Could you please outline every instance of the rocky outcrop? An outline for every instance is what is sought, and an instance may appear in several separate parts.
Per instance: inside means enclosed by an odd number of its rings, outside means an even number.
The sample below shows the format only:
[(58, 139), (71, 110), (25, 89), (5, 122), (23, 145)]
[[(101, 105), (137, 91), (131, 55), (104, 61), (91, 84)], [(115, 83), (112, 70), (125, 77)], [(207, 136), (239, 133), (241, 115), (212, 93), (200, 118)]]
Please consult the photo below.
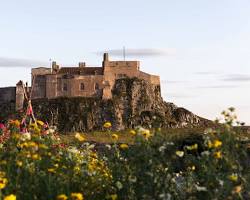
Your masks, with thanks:
[(33, 100), (33, 106), (36, 117), (58, 127), (60, 131), (66, 132), (73, 131), (83, 131), (100, 130), (105, 121), (109, 121), (113, 124), (113, 129), (119, 130), (129, 128), (133, 128), (139, 125), (146, 127), (183, 127), (206, 126), (211, 122), (193, 114), (189, 111), (183, 108), (180, 108), (171, 103), (164, 102), (160, 93), (160, 87), (155, 87), (143, 80), (135, 78), (131, 79), (118, 79), (112, 92), (113, 98), (109, 100), (104, 100), (97, 98), (84, 98), (86, 97), (68, 98), (44, 99)]

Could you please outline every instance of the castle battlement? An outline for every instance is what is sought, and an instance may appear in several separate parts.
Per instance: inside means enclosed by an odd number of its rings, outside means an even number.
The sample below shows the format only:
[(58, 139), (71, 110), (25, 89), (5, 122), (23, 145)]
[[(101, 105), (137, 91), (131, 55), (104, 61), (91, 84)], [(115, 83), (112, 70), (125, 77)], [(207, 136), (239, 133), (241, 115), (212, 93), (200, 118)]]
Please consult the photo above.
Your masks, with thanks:
[(113, 61), (109, 60), (109, 56), (106, 52), (103, 57), (102, 67), (90, 67), (85, 64), (87, 63), (80, 62), (77, 67), (63, 67), (59, 66), (56, 62), (52, 62), (52, 67), (50, 68), (41, 67), (32, 69), (32, 81), (33, 85), (32, 97), (33, 99), (42, 98), (53, 98), (65, 96), (68, 97), (75, 97), (79, 96), (88, 97), (99, 97), (104, 99), (108, 99), (112, 98), (112, 92), (111, 92), (116, 80), (122, 78), (131, 78), (135, 77), (143, 79), (154, 85), (160, 85), (160, 80), (159, 76), (151, 75), (140, 71), (140, 61)]
[[(126, 78), (137, 78), (145, 80), (153, 86), (158, 87), (160, 86), (160, 77), (140, 71), (140, 61), (111, 61), (108, 54), (104, 52), (102, 66), (100, 67), (87, 66), (85, 62), (81, 62), (75, 67), (61, 67), (53, 60), (51, 67), (42, 67), (32, 68), (31, 72), (32, 83), (31, 98), (34, 99), (48, 98), (48, 99), (60, 97), (98, 97), (104, 99), (112, 99), (112, 90), (117, 79)], [(17, 84), (14, 95), (13, 88), (9, 90), (5, 89), (2, 95), (4, 99), (15, 99), (16, 103), (18, 103), (17, 108), (21, 107), (23, 99), (22, 89), (20, 85)]]

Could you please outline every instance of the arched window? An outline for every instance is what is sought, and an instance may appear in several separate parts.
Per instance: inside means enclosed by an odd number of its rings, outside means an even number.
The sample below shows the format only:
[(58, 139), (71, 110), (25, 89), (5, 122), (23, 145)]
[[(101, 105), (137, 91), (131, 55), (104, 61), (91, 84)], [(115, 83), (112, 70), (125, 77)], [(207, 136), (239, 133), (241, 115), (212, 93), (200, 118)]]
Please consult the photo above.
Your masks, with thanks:
[(85, 87), (84, 83), (81, 83), (80, 86), (80, 90), (82, 90), (82, 92), (85, 88)]
[(67, 91), (67, 84), (65, 82), (63, 85), (63, 91)]
[(97, 82), (95, 85), (95, 90), (99, 90), (99, 84)]

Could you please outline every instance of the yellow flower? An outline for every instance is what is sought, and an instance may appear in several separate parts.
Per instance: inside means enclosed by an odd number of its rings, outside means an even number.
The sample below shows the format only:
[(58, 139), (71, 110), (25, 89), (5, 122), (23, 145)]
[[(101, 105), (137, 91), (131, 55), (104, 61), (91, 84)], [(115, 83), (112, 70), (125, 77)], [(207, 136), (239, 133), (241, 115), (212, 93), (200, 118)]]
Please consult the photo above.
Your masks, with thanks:
[(16, 161), (16, 165), (19, 167), (21, 167), (23, 165), (22, 161)]
[(2, 171), (0, 171), (0, 176), (1, 178), (5, 177), (6, 173)]
[(105, 128), (110, 128), (112, 126), (111, 122), (105, 122), (103, 126)]
[(75, 166), (74, 169), (75, 172), (78, 173), (79, 173), (81, 169), (80, 168), (79, 166)]
[(111, 200), (116, 200), (118, 198), (117, 194), (112, 194), (111, 196), (110, 194)]
[(136, 131), (134, 130), (130, 130), (129, 134), (130, 133), (133, 137), (134, 136), (136, 135)]
[(57, 171), (53, 168), (48, 168), (47, 171), (51, 173), (55, 173)]
[(198, 144), (194, 144), (190, 146), (186, 146), (187, 150), (194, 150), (198, 149)]
[(39, 144), (39, 148), (44, 149), (49, 149), (47, 148), (49, 147), (44, 144)]
[(9, 122), (12, 126), (13, 125), (17, 127), (21, 126), (20, 125), (20, 124), (19, 120), (12, 120)]
[(57, 195), (56, 200), (67, 200), (69, 198), (64, 194), (59, 194), (61, 195)]
[(32, 157), (33, 160), (37, 160), (41, 158), (40, 157), (38, 154), (33, 154)]
[(27, 133), (24, 133), (20, 134), (20, 138), (22, 141), (31, 140), (31, 135), (28, 131)]
[(27, 142), (23, 142), (25, 143), (21, 143), (19, 146), (22, 148), (24, 148), (28, 147), (28, 146)]
[(178, 151), (180, 150), (176, 151), (176, 155), (180, 157), (183, 157), (184, 156), (184, 152), (182, 151)]
[(221, 159), (222, 157), (222, 155), (221, 151), (218, 151), (214, 153), (214, 157), (218, 159)]
[(2, 160), (1, 162), (0, 160), (0, 165), (6, 165), (7, 163), (7, 161), (6, 160)]
[(27, 143), (27, 146), (30, 147), (38, 147), (38, 144), (35, 142), (31, 141)]
[(35, 121), (38, 123), (36, 124), (40, 124), (38, 125), (42, 126), (44, 125), (44, 122), (40, 120)]
[(143, 135), (145, 139), (148, 139), (151, 135), (149, 130), (147, 129), (146, 129), (142, 131), (142, 135)]
[(213, 146), (216, 148), (220, 147), (222, 144), (223, 143), (219, 140), (215, 140)]
[(18, 140), (20, 138), (20, 134), (15, 133), (11, 136), (15, 139)]
[(238, 179), (238, 175), (234, 173), (235, 174), (230, 174), (232, 175), (228, 176), (228, 179), (234, 182), (236, 182)]
[(71, 196), (72, 200), (84, 200), (83, 195), (80, 193), (71, 193)]
[(0, 189), (6, 188), (5, 187), (8, 182), (9, 181), (5, 178), (0, 178)]
[(129, 146), (126, 144), (120, 144), (120, 148), (123, 149), (127, 149)]
[(213, 147), (213, 143), (210, 141), (208, 141), (207, 145), (209, 149)]
[(118, 140), (118, 135), (116, 134), (112, 134), (112, 139), (114, 140)]
[(10, 194), (10, 195), (4, 197), (4, 200), (16, 200), (16, 196), (14, 194)]
[(76, 139), (81, 142), (85, 141), (85, 137), (81, 134), (80, 133), (76, 133), (75, 136)]
[(1, 160), (0, 163), (0, 165), (6, 165), (7, 163), (7, 161), (5, 160)]
[(52, 156), (52, 153), (50, 152), (47, 153), (48, 156)]
[(29, 126), (31, 128), (37, 128), (37, 124), (35, 123), (30, 123)]

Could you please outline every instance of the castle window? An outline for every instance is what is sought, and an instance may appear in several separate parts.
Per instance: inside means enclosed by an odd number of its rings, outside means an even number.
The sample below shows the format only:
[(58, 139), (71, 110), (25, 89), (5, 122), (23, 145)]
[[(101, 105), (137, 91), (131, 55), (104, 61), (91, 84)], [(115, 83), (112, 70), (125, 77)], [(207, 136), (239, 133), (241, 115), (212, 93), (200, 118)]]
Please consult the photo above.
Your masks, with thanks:
[(97, 82), (95, 85), (95, 90), (99, 90), (99, 84)]
[(85, 87), (84, 83), (81, 83), (80, 86), (80, 90), (82, 90), (82, 92), (85, 88)]
[(128, 76), (125, 74), (118, 74), (118, 78), (124, 78)]
[(63, 85), (63, 91), (67, 91), (67, 84), (65, 82)]

